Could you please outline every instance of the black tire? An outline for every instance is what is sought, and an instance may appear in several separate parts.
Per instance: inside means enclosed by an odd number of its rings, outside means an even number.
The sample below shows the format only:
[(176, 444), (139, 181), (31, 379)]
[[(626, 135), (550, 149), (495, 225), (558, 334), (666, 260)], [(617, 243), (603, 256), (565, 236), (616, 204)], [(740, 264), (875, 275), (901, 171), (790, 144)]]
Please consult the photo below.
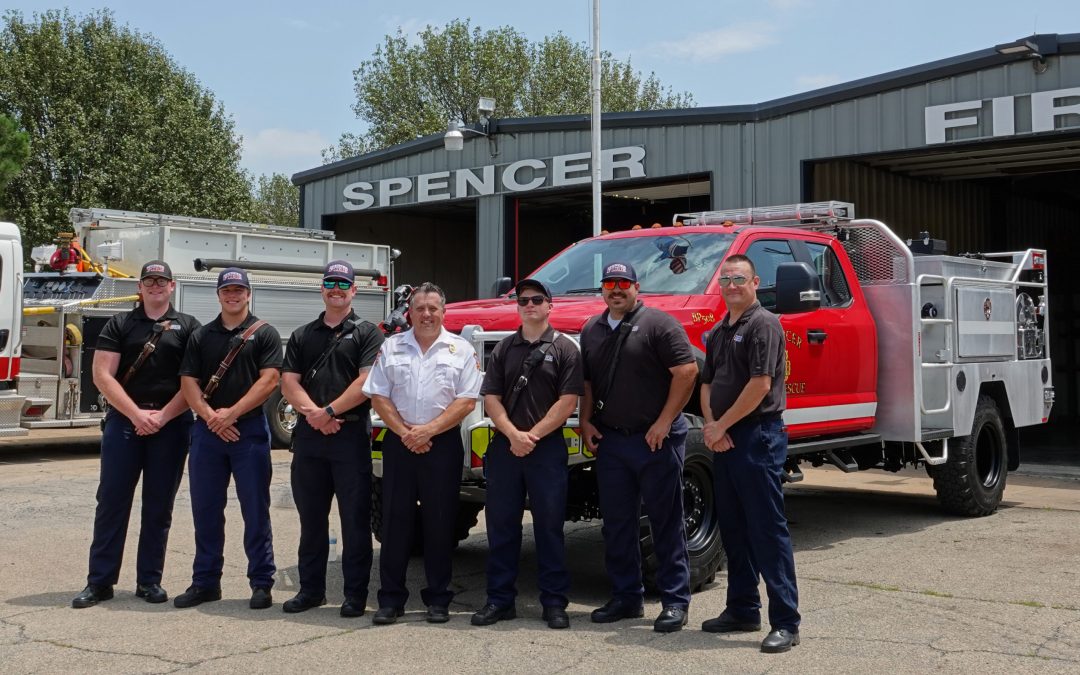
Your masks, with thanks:
[[(471, 528), (478, 524), (478, 516), (485, 506), (481, 503), (469, 502), (460, 502), (458, 513), (455, 523), (456, 543), (468, 538)], [(382, 478), (372, 477), (372, 497), (370, 526), (375, 540), (382, 543), (381, 531), (383, 515), (382, 510)], [(413, 555), (420, 555), (423, 550), (422, 527), (420, 521), (420, 511), (418, 508), (414, 530), (414, 536)]]
[[(726, 558), (721, 542), (718, 519), (715, 512), (713, 474), (713, 453), (704, 446), (702, 430), (693, 427), (688, 434), (683, 476), (684, 514), (690, 566), (690, 589), (696, 592), (705, 585), (714, 581), (716, 573), (722, 566)], [(658, 564), (648, 519), (643, 516), (641, 520), (640, 541), (643, 574), (647, 587), (655, 590), (655, 580)]]
[(267, 418), (273, 448), (291, 448), (292, 432), (299, 416), (278, 389), (273, 392), (264, 404), (264, 412)]
[(469, 535), (472, 528), (478, 524), (478, 518), (479, 514), (484, 508), (484, 504), (475, 502), (459, 502), (458, 512), (455, 524), (456, 541), (460, 542), (466, 539)]
[(932, 478), (939, 502), (946, 510), (957, 515), (981, 517), (993, 513), (1001, 502), (1006, 484), (1008, 460), (1005, 430), (999, 409), (992, 398), (984, 395), (979, 397), (970, 435), (953, 439), (949, 444), (947, 462), (939, 466), (927, 467)]

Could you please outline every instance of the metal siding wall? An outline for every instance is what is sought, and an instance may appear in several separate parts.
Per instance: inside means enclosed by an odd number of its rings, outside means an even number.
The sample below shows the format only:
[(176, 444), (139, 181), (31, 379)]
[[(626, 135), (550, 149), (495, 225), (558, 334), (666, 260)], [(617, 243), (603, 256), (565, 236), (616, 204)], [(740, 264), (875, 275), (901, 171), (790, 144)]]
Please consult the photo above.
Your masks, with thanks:
[(929, 231), (932, 237), (947, 240), (950, 253), (999, 249), (1000, 244), (985, 227), (991, 220), (991, 190), (963, 181), (934, 183), (916, 180), (849, 161), (834, 161), (815, 164), (812, 200), (837, 199), (854, 203), (856, 216), (876, 219), (886, 223), (902, 238), (917, 237), (921, 231)]

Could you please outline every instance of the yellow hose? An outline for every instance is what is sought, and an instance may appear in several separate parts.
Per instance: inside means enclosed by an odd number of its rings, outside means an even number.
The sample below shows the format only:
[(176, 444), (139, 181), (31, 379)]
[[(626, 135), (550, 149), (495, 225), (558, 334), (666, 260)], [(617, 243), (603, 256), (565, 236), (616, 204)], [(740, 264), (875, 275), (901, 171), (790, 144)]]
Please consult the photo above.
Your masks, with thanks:
[[(83, 260), (91, 267), (92, 271), (99, 273), (103, 273), (102, 267), (94, 262), (81, 246), (76, 250), (78, 250)], [(108, 271), (109, 272), (109, 276), (117, 278), (132, 278), (131, 275), (110, 268)]]
[(134, 302), (140, 299), (138, 295), (131, 295), (119, 297), (100, 299), (92, 299), (77, 301), (59, 306), (49, 306), (27, 307), (23, 308), (23, 316), (51, 314), (62, 310), (68, 310), (108, 303), (119, 303)]

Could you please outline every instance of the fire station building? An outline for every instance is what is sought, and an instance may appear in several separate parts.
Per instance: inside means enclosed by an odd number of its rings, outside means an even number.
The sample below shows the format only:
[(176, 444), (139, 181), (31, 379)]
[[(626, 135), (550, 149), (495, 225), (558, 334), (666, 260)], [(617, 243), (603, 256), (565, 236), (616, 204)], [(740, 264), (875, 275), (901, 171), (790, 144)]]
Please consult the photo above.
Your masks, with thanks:
[[(947, 241), (949, 253), (998, 251), (1035, 247), (1048, 248), (1052, 356), (1057, 397), (1055, 418), (1080, 416), (1080, 281), (1069, 258), (1080, 246), (1080, 34), (1041, 34), (951, 58), (759, 104), (606, 114), (602, 118), (603, 227), (610, 231), (670, 222), (674, 213), (836, 199), (854, 203), (856, 216), (883, 220), (902, 237), (917, 237), (922, 232)], [(591, 147), (588, 115), (498, 120), (496, 111), (484, 135), (466, 132), (463, 151), (447, 151), (442, 133), (295, 174), (293, 181), (300, 189), (302, 226), (334, 230), (340, 239), (389, 244), (403, 252), (394, 271), (399, 282), (436, 281), (453, 301), (488, 296), (497, 277), (521, 278), (567, 245), (591, 235)]]

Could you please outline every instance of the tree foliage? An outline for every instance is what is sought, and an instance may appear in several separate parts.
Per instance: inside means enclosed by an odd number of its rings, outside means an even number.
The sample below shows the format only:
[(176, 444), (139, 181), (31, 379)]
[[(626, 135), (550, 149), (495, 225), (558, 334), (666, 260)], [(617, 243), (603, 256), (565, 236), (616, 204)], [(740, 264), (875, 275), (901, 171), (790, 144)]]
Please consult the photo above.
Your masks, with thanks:
[[(19, 172), (29, 156), (29, 136), (24, 132), (20, 131), (15, 121), (4, 115), (0, 115), (0, 191)], [(0, 203), (0, 215), (3, 214), (2, 203)]]
[[(479, 96), (493, 97), (497, 103), (496, 118), (589, 113), (591, 109), (591, 50), (586, 44), (575, 42), (560, 32), (535, 43), (510, 26), (485, 31), (465, 20), (453, 20), (442, 28), (427, 26), (412, 43), (400, 29), (377, 47), (371, 59), (362, 62), (354, 72), (355, 115), (368, 126), (365, 134), (343, 134), (337, 146), (324, 151), (324, 160), (331, 161), (385, 147), (444, 130), (451, 118), (470, 123), (478, 121), (476, 106)], [(676, 93), (661, 84), (653, 72), (646, 76), (634, 70), (629, 60), (621, 61), (604, 51), (601, 69), (602, 108), (605, 112), (692, 107), (693, 99), (690, 93)]]
[(6, 12), (0, 32), (0, 113), (13, 117), (30, 136), (30, 155), (22, 172), (11, 181), (0, 197), (9, 217), (23, 227), (27, 246), (50, 241), (72, 207), (100, 207), (241, 220), (251, 211), (251, 195), (247, 176), (239, 167), (241, 142), (234, 132), (234, 124), (214, 95), (200, 85), (194, 76), (177, 65), (154, 38), (118, 25), (108, 10), (74, 18), (67, 10), (38, 13), (28, 22), (18, 12)]
[(299, 219), (299, 192), (286, 175), (279, 173), (274, 173), (270, 175), (262, 175), (252, 184), (253, 200), (251, 218), (254, 222), (285, 226), (297, 226)]

